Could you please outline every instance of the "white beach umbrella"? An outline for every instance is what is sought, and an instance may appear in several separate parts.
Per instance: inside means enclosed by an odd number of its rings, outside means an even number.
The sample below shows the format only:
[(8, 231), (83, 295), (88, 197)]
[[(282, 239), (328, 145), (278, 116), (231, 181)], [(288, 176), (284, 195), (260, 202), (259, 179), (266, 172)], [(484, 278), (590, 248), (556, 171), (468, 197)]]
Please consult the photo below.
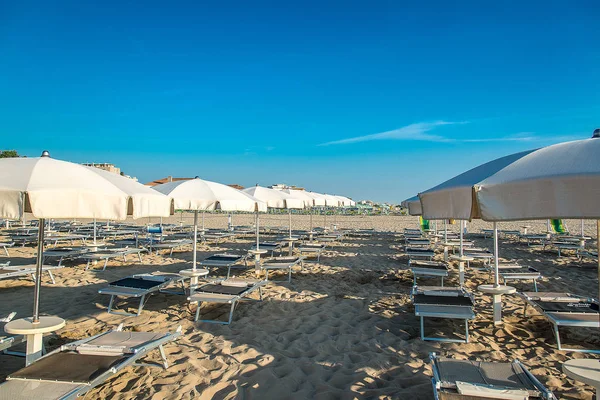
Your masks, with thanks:
[[(267, 204), (243, 192), (229, 186), (220, 183), (204, 180), (197, 177), (194, 179), (179, 181), (175, 181), (154, 186), (153, 189), (159, 192), (169, 196), (173, 199), (175, 209), (194, 211), (193, 271), (196, 271), (197, 259), (197, 237), (198, 211), (210, 211), (214, 210), (256, 212), (267, 212)], [(204, 229), (204, 212), (202, 229)]]
[[(252, 196), (266, 203), (268, 207), (273, 208), (287, 209), (289, 216), (289, 237), (292, 238), (292, 232), (291, 209), (303, 209), (305, 205), (304, 201), (294, 197), (281, 191), (256, 185), (256, 186), (247, 188), (241, 191)], [(257, 236), (259, 234), (257, 230)]]
[(280, 191), (291, 196), (292, 197), (303, 201), (304, 203), (304, 207), (306, 208), (310, 208), (314, 206), (314, 198), (308, 195), (306, 191), (302, 190), (288, 189), (281, 189)]
[[(495, 222), (528, 219), (569, 218), (596, 219), (598, 234), (600, 232), (600, 131), (596, 130), (593, 138), (556, 144), (542, 148), (530, 153), (476, 184), (474, 190), (482, 219)], [(598, 269), (600, 282), (600, 258)]]
[[(445, 226), (448, 219), (469, 220), (479, 217), (479, 209), (473, 191), (475, 185), (509, 165), (533, 152), (535, 150), (528, 150), (499, 158), (478, 166), (419, 194), (423, 219), (443, 219)], [(499, 257), (498, 248), (497, 225), (494, 222), (494, 286), (499, 287), (498, 259)], [(461, 221), (460, 238), (460, 255), (463, 256), (463, 230)]]
[[(171, 200), (166, 196), (158, 194), (146, 187), (127, 178), (91, 167), (50, 158), (48, 152), (44, 151), (42, 157), (30, 158), (12, 158), (0, 159), (0, 217), (19, 219), (27, 212), (31, 212), (39, 221), (38, 244), (36, 266), (36, 277), (34, 291), (33, 318), (29, 320), (20, 320), (34, 328), (56, 317), (45, 317), (43, 322), (39, 316), (39, 306), (44, 246), (44, 228), (46, 219), (55, 218), (71, 219), (76, 218), (92, 218), (123, 220), (130, 214), (135, 218), (150, 216), (169, 216), (171, 212)], [(31, 353), (35, 355), (41, 352), (41, 343), (36, 343), (31, 346)], [(30, 347), (28, 343), (28, 359), (30, 354)]]
[(419, 216), (422, 215), (421, 201), (420, 200), (418, 195), (411, 198), (405, 200), (401, 203), (402, 207), (407, 208), (408, 210), (409, 215)]
[(335, 196), (327, 194), (322, 195), (324, 196), (326, 202), (326, 206), (331, 207), (339, 207), (340, 205), (340, 200)]
[(314, 202), (314, 206), (318, 207), (321, 206), (323, 207), (326, 206), (326, 200), (324, 196), (324, 195), (314, 192), (305, 192), (306, 195), (312, 198)]

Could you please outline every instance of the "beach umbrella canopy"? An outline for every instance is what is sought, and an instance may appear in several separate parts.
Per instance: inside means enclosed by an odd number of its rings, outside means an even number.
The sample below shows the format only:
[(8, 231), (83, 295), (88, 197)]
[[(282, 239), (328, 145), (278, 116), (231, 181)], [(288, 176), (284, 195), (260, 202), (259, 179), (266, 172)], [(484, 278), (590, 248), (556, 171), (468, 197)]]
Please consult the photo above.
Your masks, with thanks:
[(196, 178), (188, 180), (170, 182), (154, 186), (154, 189), (173, 198), (175, 209), (186, 210), (194, 210), (207, 211), (211, 210), (234, 211), (257, 212), (267, 212), (267, 205), (263, 202), (243, 192), (226, 185), (219, 183)]
[(536, 150), (529, 150), (499, 158), (481, 165), (454, 177), (426, 191), (419, 193), (422, 215), (424, 219), (451, 219), (469, 220), (479, 217), (478, 209), (473, 192), (474, 186), (507, 166), (531, 153)]
[(215, 210), (230, 211), (263, 212), (267, 212), (267, 204), (248, 194), (226, 185), (210, 181), (203, 180), (197, 177), (194, 179), (179, 181), (175, 181), (153, 186), (154, 190), (169, 196), (173, 199), (175, 209), (194, 211), (194, 232), (192, 270), (196, 271), (197, 259), (197, 236), (198, 212)]
[[(293, 197), (283, 192), (277, 190), (256, 185), (256, 186), (244, 189), (242, 191), (257, 198), (266, 203), (268, 207), (277, 208), (288, 209), (289, 213), (289, 237), (292, 238), (292, 232), (291, 209), (304, 209), (304, 201)], [(257, 246), (259, 241), (258, 238), (259, 232), (257, 229)]]
[[(477, 184), (474, 188), (482, 219), (490, 221), (507, 221), (527, 219), (568, 218), (597, 219), (597, 231), (600, 237), (600, 157), (600, 134), (595, 132), (594, 138), (561, 143), (539, 149), (518, 160)], [(600, 283), (600, 260), (599, 258), (598, 273)]]
[(169, 216), (171, 212), (171, 199), (127, 178), (95, 168), (50, 158), (49, 153), (44, 151), (42, 157), (28, 158), (10, 158), (0, 159), (0, 217), (14, 219), (22, 217), (24, 213), (31, 212), (39, 221), (38, 244), (36, 267), (36, 277), (34, 291), (33, 324), (39, 323), (39, 298), (41, 282), (44, 245), (44, 231), (45, 219), (52, 218), (92, 218), (123, 220), (130, 214), (135, 218), (154, 216)]
[(411, 215), (418, 216), (422, 215), (421, 201), (420, 200), (418, 195), (405, 200), (401, 203), (401, 206), (407, 209), (408, 209), (408, 213)]
[(351, 207), (356, 205), (356, 203), (348, 197), (336, 195), (335, 197), (338, 199), (340, 206), (345, 207)]
[(314, 206), (318, 207), (321, 206), (326, 206), (326, 198), (321, 194), (314, 192), (305, 192), (305, 194), (312, 198), (314, 202)]
[(18, 219), (26, 212), (31, 212), (36, 219), (65, 218), (89, 218), (123, 220), (129, 215), (138, 218), (150, 216), (169, 216), (171, 212), (171, 200), (166, 196), (162, 195), (143, 185), (128, 178), (96, 168), (54, 159), (47, 156), (30, 158), (10, 158), (0, 159), (0, 218)]
[(266, 203), (268, 207), (286, 209), (302, 209), (306, 206), (304, 200), (295, 197), (282, 191), (277, 190), (256, 185), (242, 190), (243, 192), (252, 196)]
[(280, 191), (292, 197), (303, 201), (304, 202), (304, 206), (305, 208), (309, 208), (314, 206), (314, 201), (313, 197), (309, 196), (304, 190), (286, 189), (281, 189)]
[(340, 205), (340, 201), (337, 197), (332, 195), (324, 194), (323, 197), (324, 197), (326, 202), (326, 206), (331, 207), (339, 207)]

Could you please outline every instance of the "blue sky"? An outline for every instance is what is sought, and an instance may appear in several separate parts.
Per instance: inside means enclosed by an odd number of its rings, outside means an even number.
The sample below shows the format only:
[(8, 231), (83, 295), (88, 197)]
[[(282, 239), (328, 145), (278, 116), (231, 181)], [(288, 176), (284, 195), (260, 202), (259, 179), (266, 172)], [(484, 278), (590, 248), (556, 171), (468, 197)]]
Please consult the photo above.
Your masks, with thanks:
[(195, 176), (227, 183), (267, 185), (280, 182), (301, 185), (316, 191), (346, 195), (359, 199), (398, 202), (485, 161), (515, 152), (571, 139), (586, 138), (600, 125), (600, 5), (597, 1), (407, 2), (304, 1), (300, 2), (133, 2), (22, 2), (0, 4), (0, 149), (14, 149), (33, 157), (48, 148), (53, 157), (78, 162), (112, 162), (144, 182), (166, 176)]

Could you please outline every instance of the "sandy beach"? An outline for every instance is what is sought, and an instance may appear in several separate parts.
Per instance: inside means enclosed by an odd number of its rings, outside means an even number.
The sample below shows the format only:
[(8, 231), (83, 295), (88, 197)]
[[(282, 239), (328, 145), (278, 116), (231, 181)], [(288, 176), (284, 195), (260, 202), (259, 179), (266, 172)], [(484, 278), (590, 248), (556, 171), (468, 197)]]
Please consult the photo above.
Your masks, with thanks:
[[(504, 327), (496, 328), (492, 325), (491, 299), (476, 291), (477, 285), (493, 282), (489, 273), (472, 269), (467, 271), (467, 288), (475, 294), (477, 318), (470, 323), (470, 344), (423, 342), (419, 337), (419, 321), (408, 298), (413, 280), (399, 235), (406, 228), (417, 228), (417, 218), (406, 216), (326, 216), (314, 216), (313, 226), (336, 225), (340, 229), (374, 229), (368, 236), (346, 238), (328, 248), (322, 256), (320, 264), (309, 262), (294, 272), (292, 282), (272, 281), (264, 288), (264, 301), (243, 303), (237, 307), (232, 325), (226, 326), (193, 322), (194, 307), (182, 296), (160, 294), (150, 297), (140, 317), (126, 317), (106, 313), (108, 298), (96, 292), (108, 282), (136, 273), (159, 271), (175, 273), (190, 266), (192, 255), (189, 247), (169, 255), (144, 255), (142, 263), (111, 261), (105, 272), (98, 268), (84, 271), (85, 264), (71, 265), (57, 271), (55, 286), (44, 280), (41, 295), (41, 314), (57, 315), (67, 320), (67, 326), (46, 338), (48, 349), (104, 331), (123, 323), (126, 329), (141, 331), (173, 331), (181, 324), (184, 333), (178, 341), (166, 346), (169, 369), (128, 368), (106, 383), (90, 391), (85, 399), (338, 399), (365, 398), (392, 399), (433, 399), (428, 355), (432, 352), (455, 358), (495, 361), (521, 360), (560, 399), (592, 399), (593, 388), (568, 378), (561, 371), (562, 362), (574, 358), (600, 358), (596, 355), (559, 351), (549, 323), (535, 314), (523, 316), (523, 302), (517, 296), (505, 296)], [(508, 239), (500, 239), (500, 257), (539, 269), (544, 277), (538, 286), (545, 291), (562, 291), (595, 296), (598, 287), (596, 263), (590, 259), (579, 260), (568, 253), (559, 258), (556, 251), (539, 249)], [(19, 317), (31, 316), (33, 284), (29, 279), (0, 281), (2, 296), (0, 316), (16, 310)], [(600, 331), (591, 329), (566, 329), (563, 339), (577, 348), (600, 348)], [(199, 261), (216, 252), (244, 252), (254, 243), (253, 235), (230, 242), (200, 247)], [(0, 255), (0, 262), (10, 260), (12, 265), (32, 265), (35, 261), (33, 247), (10, 248), (10, 257)], [(461, 331), (461, 323), (448, 320), (427, 321), (429, 333), (448, 336)], [(0, 380), (23, 366), (23, 358), (1, 355)], [(528, 224), (530, 233), (546, 231), (544, 220), (500, 224), (500, 229), (518, 229)], [(261, 226), (287, 227), (288, 215), (261, 215)], [(221, 214), (206, 214), (206, 228), (226, 228), (227, 217)], [(293, 229), (309, 229), (309, 216), (293, 216)], [(254, 215), (240, 214), (233, 217), (234, 225), (253, 225)], [(164, 223), (191, 224), (191, 214), (164, 219)], [(490, 223), (475, 221), (468, 224), (469, 233), (492, 227)], [(227, 306), (208, 308), (210, 317), (224, 317), (228, 311)], [(468, 235), (479, 246), (493, 248), (492, 239)], [(595, 239), (596, 221), (585, 221), (585, 234)], [(573, 233), (579, 234), (579, 221), (568, 220), (567, 225)], [(458, 284), (458, 275), (454, 267), (446, 285)], [(515, 282), (518, 289), (533, 290), (531, 283)], [(245, 277), (255, 277), (252, 268), (235, 275)], [(458, 231), (458, 225), (449, 225), (449, 230)], [(284, 279), (283, 274), (276, 274), (274, 279)]]

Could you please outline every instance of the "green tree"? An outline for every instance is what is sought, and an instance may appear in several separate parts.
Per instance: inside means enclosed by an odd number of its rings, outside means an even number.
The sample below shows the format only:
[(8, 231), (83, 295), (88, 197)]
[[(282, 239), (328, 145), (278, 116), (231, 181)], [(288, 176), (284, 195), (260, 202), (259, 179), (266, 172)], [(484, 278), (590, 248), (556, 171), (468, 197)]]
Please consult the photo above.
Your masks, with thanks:
[(19, 157), (18, 152), (15, 150), (2, 150), (4, 151), (0, 151), (0, 158), (14, 158)]

